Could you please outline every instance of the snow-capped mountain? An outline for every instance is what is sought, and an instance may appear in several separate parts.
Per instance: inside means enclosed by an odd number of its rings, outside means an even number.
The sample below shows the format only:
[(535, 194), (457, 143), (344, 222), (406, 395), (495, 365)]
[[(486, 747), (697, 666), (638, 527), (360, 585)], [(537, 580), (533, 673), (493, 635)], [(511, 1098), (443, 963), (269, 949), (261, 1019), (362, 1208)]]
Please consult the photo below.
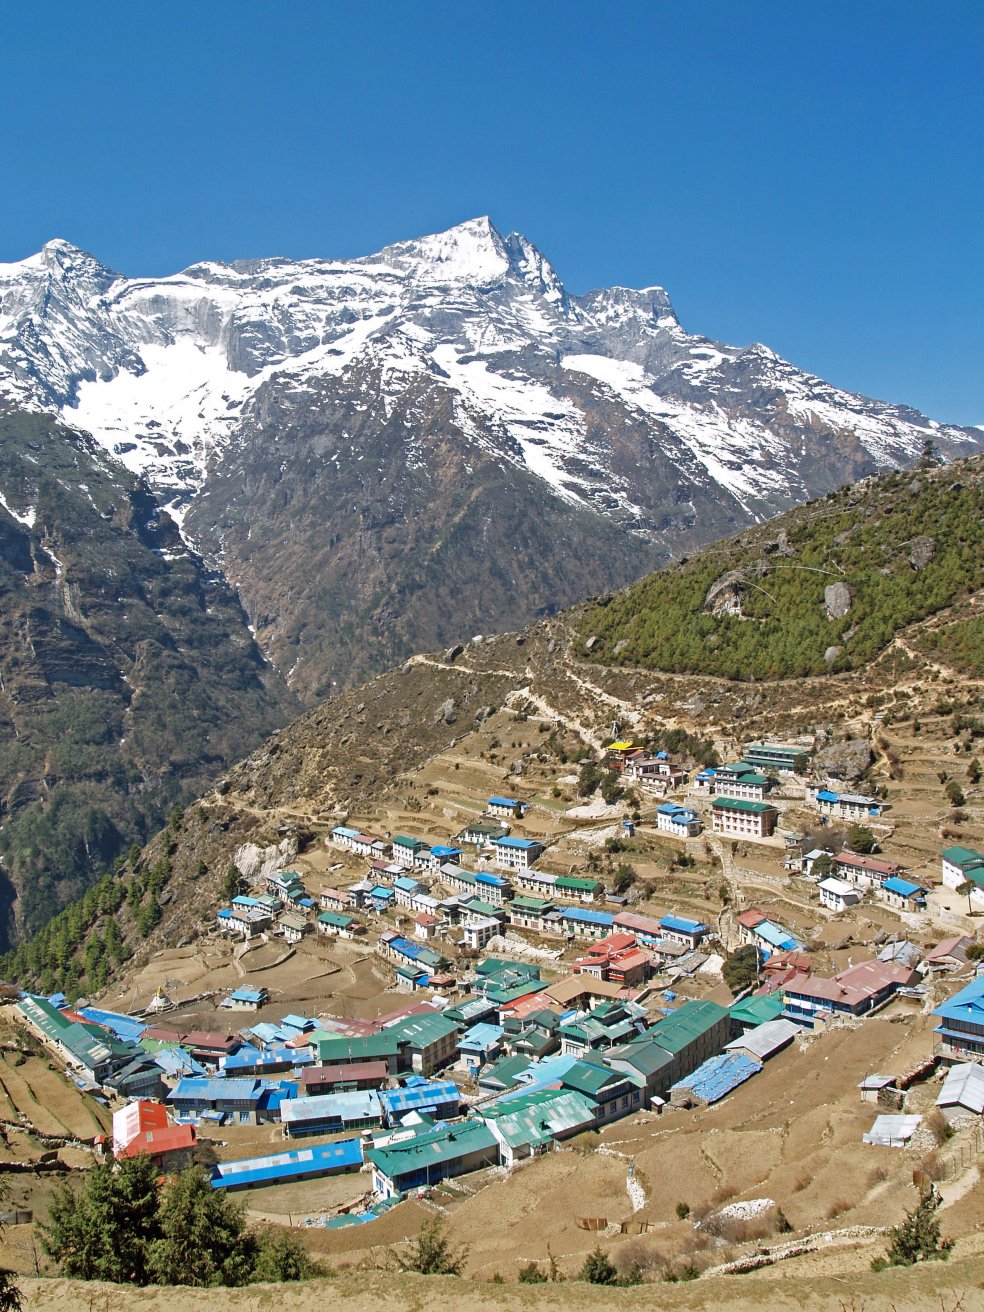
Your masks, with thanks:
[[(819, 460), (825, 435), (851, 437), (879, 468), (917, 455), (928, 436), (952, 454), (973, 450), (980, 440), (971, 430), (948, 429), (910, 410), (847, 394), (788, 364), (765, 347), (731, 348), (683, 331), (663, 288), (611, 289), (569, 296), (549, 262), (521, 235), (501, 236), (486, 217), (433, 236), (397, 244), (364, 259), (203, 263), (166, 279), (124, 279), (62, 240), (21, 263), (0, 266), (0, 389), (21, 406), (58, 410), (160, 490), (194, 495), (207, 476), (208, 462), (233, 442), (265, 382), (300, 391), (371, 362), (380, 368), (382, 390), (398, 395), (415, 375), (450, 390), (463, 433), (481, 443), (473, 421), (495, 425), (498, 455), (523, 465), (565, 498), (591, 505), (599, 485), (645, 520), (633, 480), (609, 467), (607, 441), (599, 440), (569, 386), (574, 382), (646, 423), (692, 478), (711, 479), (754, 514), (810, 493), (800, 470), (803, 441), (790, 438), (789, 429), (813, 434)], [(585, 476), (584, 461), (598, 466), (597, 477)]]
[[(504, 238), (485, 217), (360, 259), (205, 262), (166, 279), (125, 279), (62, 240), (17, 264), (0, 265), (0, 397), (8, 407), (55, 412), (146, 481), (240, 590), (264, 648), (303, 693), (352, 674), (350, 643), (340, 663), (326, 657), (328, 615), (336, 638), (346, 624), (341, 598), (363, 595), (354, 632), (366, 648), (366, 621), (374, 621), (379, 650), (356, 661), (356, 673), (468, 628), (498, 628), (625, 581), (687, 549), (863, 474), (916, 459), (928, 438), (948, 457), (984, 446), (981, 431), (943, 426), (909, 409), (847, 394), (796, 368), (762, 345), (732, 348), (684, 331), (662, 287), (569, 294), (548, 261), (518, 233)], [(472, 534), (473, 571), (447, 556), (450, 530)], [(441, 561), (457, 579), (435, 612), (433, 600), (445, 582)], [(409, 620), (408, 611), (425, 592), (429, 621)]]

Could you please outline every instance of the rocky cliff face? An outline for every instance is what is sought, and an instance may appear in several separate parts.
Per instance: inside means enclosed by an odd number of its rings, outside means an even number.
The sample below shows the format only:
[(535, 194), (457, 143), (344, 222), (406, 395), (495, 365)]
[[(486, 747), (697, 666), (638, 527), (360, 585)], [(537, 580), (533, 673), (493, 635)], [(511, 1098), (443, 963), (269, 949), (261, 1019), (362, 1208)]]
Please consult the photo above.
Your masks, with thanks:
[(264, 649), (303, 697), (322, 695), (420, 647), (516, 625), (592, 592), (619, 585), (712, 539), (877, 469), (913, 461), (929, 438), (944, 455), (967, 454), (984, 441), (977, 430), (948, 428), (907, 409), (847, 394), (790, 365), (764, 346), (730, 347), (684, 331), (663, 288), (610, 288), (572, 296), (543, 255), (519, 234), (503, 236), (484, 218), (356, 260), (209, 262), (163, 279), (123, 279), (64, 241), (19, 264), (0, 266), (0, 392), (11, 404), (54, 411), (91, 433), (100, 446), (145, 480), (240, 594)]
[(44, 416), (0, 416), (0, 911), (0, 940), (41, 923), (109, 864), (124, 847), (156, 830), (168, 808), (194, 794), (230, 760), (251, 749), (289, 715), (295, 703), (254, 642), (235, 594), (185, 543), (146, 485), (116, 465), (89, 439)]

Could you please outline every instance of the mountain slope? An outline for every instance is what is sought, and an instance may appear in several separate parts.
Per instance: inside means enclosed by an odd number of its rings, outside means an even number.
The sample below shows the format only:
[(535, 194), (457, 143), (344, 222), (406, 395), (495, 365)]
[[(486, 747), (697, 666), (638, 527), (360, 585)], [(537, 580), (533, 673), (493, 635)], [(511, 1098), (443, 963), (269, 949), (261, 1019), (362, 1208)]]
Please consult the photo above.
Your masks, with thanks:
[(168, 808), (202, 788), (224, 764), (249, 750), (289, 716), (296, 705), (276, 672), (263, 661), (232, 590), (187, 547), (144, 483), (119, 468), (90, 440), (41, 415), (0, 415), (0, 860), (2, 864), (0, 939), (36, 928), (133, 842), (142, 841), (159, 827)]
[(484, 218), (356, 260), (209, 262), (162, 279), (124, 279), (63, 241), (18, 264), (0, 266), (0, 392), (10, 403), (60, 413), (143, 478), (184, 523), (184, 530), (239, 590), (262, 645), (301, 696), (313, 698), (372, 673), (420, 646), (517, 625), (592, 592), (618, 586), (728, 532), (878, 469), (913, 462), (929, 438), (948, 457), (980, 449), (984, 433), (939, 425), (913, 411), (848, 394), (792, 366), (762, 345), (732, 348), (683, 331), (664, 290), (611, 288), (574, 297), (541, 254), (518, 233), (504, 237)]
[[(293, 837), (302, 849), (346, 816), (379, 832), (392, 828), (437, 838), (461, 823), (462, 779), (479, 773), (488, 790), (539, 798), (552, 807), (551, 784), (586, 749), (595, 756), (612, 731), (698, 755), (710, 739), (736, 754), (753, 738), (820, 734), (831, 744), (848, 735), (870, 739), (881, 754), (877, 782), (901, 779), (899, 760), (882, 741), (891, 721), (933, 720), (920, 744), (930, 763), (932, 784), (916, 827), (933, 844), (936, 824), (953, 824), (937, 773), (943, 755), (960, 755), (959, 778), (984, 730), (982, 663), (984, 576), (977, 540), (984, 522), (984, 456), (912, 475), (886, 474), (792, 512), (610, 597), (537, 621), (518, 633), (476, 638), (455, 655), (421, 655), (306, 712), (226, 773), (216, 786), (146, 848), (133, 876), (105, 891), (117, 922), (128, 951), (142, 961), (158, 946), (175, 944), (212, 925), (231, 858), (242, 843), (272, 844)], [(875, 627), (865, 628), (849, 669), (821, 663), (822, 673), (783, 670), (783, 679), (721, 677), (711, 667), (731, 642), (731, 626), (722, 626), (720, 648), (705, 640), (706, 663), (696, 672), (657, 668), (655, 650), (646, 668), (614, 653), (622, 622), (666, 609), (681, 626), (695, 621), (674, 611), (689, 590), (702, 600), (700, 571), (717, 580), (726, 558), (741, 554), (751, 579), (778, 586), (756, 566), (790, 564), (789, 574), (812, 576), (831, 549), (842, 554), (860, 610), (870, 608)], [(92, 894), (73, 926), (72, 950), (56, 955), (65, 924), (20, 949), (10, 969), (46, 987), (85, 988), (86, 937), (105, 932), (106, 913)], [(169, 879), (159, 925), (140, 919), (154, 896), (149, 875), (164, 859)], [(938, 515), (931, 560), (927, 534), (912, 535), (912, 514), (923, 504)], [(775, 642), (779, 654), (795, 650), (800, 636), (787, 627)], [(587, 651), (584, 635), (597, 636), (610, 615), (622, 619)], [(887, 573), (888, 533), (904, 545)], [(883, 592), (901, 581), (916, 587)]]
[(979, 459), (967, 459), (948, 466), (887, 475), (828, 495), (825, 499), (705, 550), (695, 558), (647, 578), (586, 612), (579, 626), (592, 661), (744, 680), (798, 677), (862, 668), (884, 650), (899, 630), (978, 592), (984, 585), (984, 466)]

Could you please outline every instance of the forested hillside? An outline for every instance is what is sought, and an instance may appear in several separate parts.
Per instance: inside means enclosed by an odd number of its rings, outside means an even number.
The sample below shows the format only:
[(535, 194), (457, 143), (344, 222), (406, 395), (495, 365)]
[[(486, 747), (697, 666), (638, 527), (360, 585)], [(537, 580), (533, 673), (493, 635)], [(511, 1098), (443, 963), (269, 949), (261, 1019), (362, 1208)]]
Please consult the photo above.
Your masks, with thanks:
[[(984, 463), (977, 456), (951, 465), (889, 474), (843, 489), (721, 543), (588, 608), (579, 626), (590, 660), (670, 672), (703, 674), (739, 680), (788, 678), (857, 669), (882, 652), (901, 628), (935, 613), (984, 586)], [(979, 661), (974, 642), (980, 625), (935, 641), (957, 643), (965, 663)]]

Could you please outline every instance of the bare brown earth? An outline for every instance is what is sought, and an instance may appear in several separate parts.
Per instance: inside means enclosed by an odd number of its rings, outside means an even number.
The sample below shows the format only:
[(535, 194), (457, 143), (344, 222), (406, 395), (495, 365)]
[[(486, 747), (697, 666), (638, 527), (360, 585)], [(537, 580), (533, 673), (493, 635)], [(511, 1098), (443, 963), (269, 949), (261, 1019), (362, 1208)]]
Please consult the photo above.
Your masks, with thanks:
[(327, 1304), (351, 1312), (417, 1312), (429, 1308), (452, 1305), (461, 1312), (510, 1312), (536, 1308), (540, 1312), (596, 1312), (600, 1309), (624, 1309), (628, 1312), (715, 1312), (725, 1306), (733, 1312), (758, 1312), (764, 1305), (777, 1312), (906, 1312), (977, 1312), (984, 1305), (980, 1241), (964, 1243), (949, 1263), (874, 1274), (861, 1268), (836, 1277), (819, 1271), (798, 1273), (795, 1279), (776, 1275), (722, 1278), (660, 1287), (655, 1300), (652, 1288), (610, 1289), (577, 1283), (531, 1286), (369, 1272), (347, 1273), (329, 1281), (316, 1280), (300, 1286), (255, 1286), (240, 1290), (128, 1289), (105, 1285), (75, 1285), (67, 1281), (24, 1281), (29, 1307), (36, 1312), (62, 1312), (63, 1308), (111, 1312), (164, 1308), (171, 1312), (251, 1312), (282, 1307), (287, 1312), (320, 1312)]

